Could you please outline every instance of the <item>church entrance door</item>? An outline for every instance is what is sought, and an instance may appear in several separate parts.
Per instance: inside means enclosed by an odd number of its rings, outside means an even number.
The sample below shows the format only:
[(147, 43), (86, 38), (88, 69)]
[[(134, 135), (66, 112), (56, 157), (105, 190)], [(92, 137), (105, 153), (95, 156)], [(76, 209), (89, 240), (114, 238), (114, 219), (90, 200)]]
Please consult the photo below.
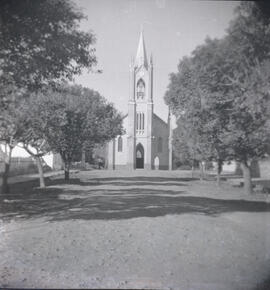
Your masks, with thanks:
[(144, 168), (144, 150), (143, 146), (139, 143), (136, 148), (136, 169)]

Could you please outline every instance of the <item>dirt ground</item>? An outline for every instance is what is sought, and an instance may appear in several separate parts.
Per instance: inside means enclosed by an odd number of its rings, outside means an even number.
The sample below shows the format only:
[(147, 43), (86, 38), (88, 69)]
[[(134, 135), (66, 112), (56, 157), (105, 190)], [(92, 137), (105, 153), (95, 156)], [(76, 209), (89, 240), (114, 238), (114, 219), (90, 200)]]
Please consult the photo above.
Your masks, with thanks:
[(25, 288), (126, 288), (214, 290), (243, 289), (270, 289), (270, 208), (269, 197), (262, 194), (246, 196), (241, 188), (234, 188), (225, 182), (219, 189), (213, 181), (202, 181), (190, 179), (190, 172), (145, 171), (127, 172), (126, 171), (86, 171), (73, 174), (70, 182), (66, 185), (59, 176), (48, 181), (49, 186), (43, 190), (37, 188), (37, 182), (18, 183), (11, 186), (12, 194), (8, 196), (2, 196), (0, 202), (0, 287)]

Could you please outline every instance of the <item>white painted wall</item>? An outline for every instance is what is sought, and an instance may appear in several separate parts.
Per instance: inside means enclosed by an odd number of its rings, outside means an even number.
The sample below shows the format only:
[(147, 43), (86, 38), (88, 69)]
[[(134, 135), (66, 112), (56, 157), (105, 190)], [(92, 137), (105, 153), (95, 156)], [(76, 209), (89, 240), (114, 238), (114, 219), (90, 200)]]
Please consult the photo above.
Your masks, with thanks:
[[(12, 152), (12, 157), (30, 157), (30, 155), (22, 148), (18, 146), (14, 147), (14, 148)], [(44, 160), (47, 164), (49, 166), (52, 168), (53, 164), (53, 154), (50, 153), (46, 155), (43, 158)], [(2, 145), (0, 145), (2, 149), (4, 149), (4, 145), (0, 144)]]

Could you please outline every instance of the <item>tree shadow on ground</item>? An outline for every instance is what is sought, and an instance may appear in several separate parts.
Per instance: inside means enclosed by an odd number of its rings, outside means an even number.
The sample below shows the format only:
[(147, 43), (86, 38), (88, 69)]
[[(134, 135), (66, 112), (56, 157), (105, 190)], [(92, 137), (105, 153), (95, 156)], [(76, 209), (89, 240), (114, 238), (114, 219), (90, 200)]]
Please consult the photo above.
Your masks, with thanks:
[(270, 212), (270, 205), (263, 202), (218, 199), (206, 197), (188, 196), (188, 192), (184, 191), (176, 191), (160, 189), (136, 188), (104, 189), (90, 189), (81, 185), (81, 181), (73, 180), (74, 183), (68, 184), (65, 188), (52, 186), (45, 189), (35, 188), (39, 184), (34, 182), (14, 185), (13, 194), (6, 200), (2, 196), (0, 206), (0, 218), (8, 220), (15, 218), (26, 219), (40, 217), (44, 217), (51, 221), (56, 221), (76, 219), (93, 220), (127, 219), (141, 217), (155, 217), (176, 214), (178, 215), (187, 213), (208, 215), (213, 217), (228, 212)]
[(157, 183), (164, 182), (188, 182), (196, 180), (198, 180), (198, 178), (184, 177), (174, 178), (168, 177), (149, 177), (139, 176), (136, 176), (132, 177), (93, 177), (93, 180), (101, 182), (105, 182), (122, 181), (131, 181), (138, 182), (136, 181), (147, 182), (159, 182)]
[(48, 180), (46, 184), (49, 186), (67, 185), (71, 185), (88, 186), (93, 186), (102, 185), (102, 183), (97, 181), (94, 179), (90, 181), (82, 181), (81, 179), (77, 178), (71, 178), (68, 180), (61, 179), (57, 178), (52, 178)]
[(73, 178), (68, 181), (57, 179), (52, 179), (49, 181), (49, 185), (73, 184), (84, 186), (97, 186), (106, 184), (110, 184), (116, 186), (133, 186), (150, 185), (155, 186), (153, 185), (176, 186), (182, 186), (187, 184), (185, 183), (196, 180), (198, 179), (186, 178), (174, 178), (152, 177), (129, 177), (107, 178), (97, 178), (93, 177), (90, 182), (88, 178), (86, 180), (77, 178)]

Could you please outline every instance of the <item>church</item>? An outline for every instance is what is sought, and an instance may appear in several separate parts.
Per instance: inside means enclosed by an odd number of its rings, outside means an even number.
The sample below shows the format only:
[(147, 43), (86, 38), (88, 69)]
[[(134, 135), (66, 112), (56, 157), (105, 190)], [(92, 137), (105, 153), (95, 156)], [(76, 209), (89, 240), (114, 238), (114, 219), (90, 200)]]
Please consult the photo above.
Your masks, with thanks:
[(168, 116), (168, 124), (154, 113), (154, 108), (153, 97), (154, 93), (153, 88), (153, 71), (154, 73), (152, 54), (148, 61), (144, 39), (143, 30), (141, 32), (136, 57), (130, 66), (130, 89), (128, 103), (128, 113), (123, 119), (123, 126), (125, 130), (125, 134), (117, 137), (110, 142), (107, 149), (108, 155), (107, 161), (108, 169), (128, 169), (126, 170), (143, 169), (151, 170), (154, 169), (161, 169), (166, 170), (171, 168), (171, 141), (170, 118)]

